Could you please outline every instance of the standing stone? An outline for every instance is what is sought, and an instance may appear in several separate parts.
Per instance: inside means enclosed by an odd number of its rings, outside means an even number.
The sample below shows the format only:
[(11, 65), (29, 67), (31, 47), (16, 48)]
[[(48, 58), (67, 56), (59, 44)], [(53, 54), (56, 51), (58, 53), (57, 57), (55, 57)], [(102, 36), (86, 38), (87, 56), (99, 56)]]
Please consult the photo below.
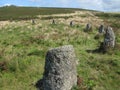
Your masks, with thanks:
[(32, 25), (36, 24), (35, 23), (35, 20), (32, 19)]
[(73, 21), (70, 21), (70, 25), (72, 28), (73, 24)]
[(111, 27), (107, 27), (104, 39), (104, 43), (105, 47), (114, 47), (115, 45), (115, 35)]
[(88, 32), (92, 30), (92, 25), (89, 23), (86, 25), (85, 32)]
[(53, 24), (55, 24), (55, 20), (53, 18), (52, 23)]
[(43, 79), (43, 90), (71, 90), (71, 89), (75, 84), (76, 86), (77, 80), (76, 64), (76, 58), (73, 46), (69, 45), (64, 46), (60, 47), (53, 49), (52, 49), (47, 52), (45, 65), (45, 69)]
[(101, 24), (98, 31), (100, 33), (105, 33), (104, 28), (103, 24), (102, 26)]

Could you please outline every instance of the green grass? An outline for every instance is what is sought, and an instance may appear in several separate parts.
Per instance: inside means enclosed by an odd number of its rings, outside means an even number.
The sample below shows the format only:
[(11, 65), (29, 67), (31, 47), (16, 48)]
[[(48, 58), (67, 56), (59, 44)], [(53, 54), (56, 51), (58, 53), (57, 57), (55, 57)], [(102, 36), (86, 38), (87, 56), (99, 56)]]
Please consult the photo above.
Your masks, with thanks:
[[(82, 90), (86, 89), (93, 90), (119, 90), (120, 74), (120, 55), (119, 50), (120, 50), (119, 46), (120, 40), (120, 31), (115, 32), (117, 36), (116, 35), (117, 40), (116, 41), (118, 45), (112, 53), (103, 54), (99, 53), (89, 53), (85, 51), (88, 50), (93, 50), (99, 47), (99, 39), (98, 41), (93, 38), (97, 34), (97, 30), (93, 28), (94, 29), (92, 33), (86, 33), (82, 30), (84, 30), (84, 26), (76, 27), (77, 26), (71, 27), (69, 26), (63, 23), (62, 23), (55, 25), (51, 25), (49, 20), (47, 21), (42, 19), (42, 23), (38, 18), (37, 22), (40, 22), (34, 25), (32, 25), (30, 21), (20, 21), (12, 22), (0, 29), (0, 63), (6, 62), (3, 67), (1, 64), (0, 69), (0, 90), (37, 90), (34, 86), (35, 83), (41, 78), (42, 78), (44, 70), (44, 65), (46, 53), (50, 48), (54, 48), (59, 46), (66, 45), (70, 44), (74, 46), (76, 55), (79, 61), (79, 63), (77, 67), (77, 72), (79, 76), (83, 79), (83, 84), (80, 85), (82, 86), (76, 86), (72, 89), (75, 90)], [(117, 27), (118, 31), (120, 28), (118, 27)], [(110, 21), (113, 22), (113, 19)]]
[(108, 19), (115, 18), (120, 18), (120, 13), (104, 13), (100, 12), (102, 13), (96, 13), (96, 16), (104, 18), (108, 18), (106, 19), (110, 18)]

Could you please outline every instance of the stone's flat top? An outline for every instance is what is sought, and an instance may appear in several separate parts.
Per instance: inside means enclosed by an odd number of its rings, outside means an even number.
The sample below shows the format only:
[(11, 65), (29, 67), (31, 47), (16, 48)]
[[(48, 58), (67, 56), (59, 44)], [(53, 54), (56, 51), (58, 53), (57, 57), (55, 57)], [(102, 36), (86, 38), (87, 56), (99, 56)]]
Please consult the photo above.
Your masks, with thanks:
[(50, 49), (49, 51), (70, 51), (74, 49), (72, 45), (66, 45), (59, 47)]

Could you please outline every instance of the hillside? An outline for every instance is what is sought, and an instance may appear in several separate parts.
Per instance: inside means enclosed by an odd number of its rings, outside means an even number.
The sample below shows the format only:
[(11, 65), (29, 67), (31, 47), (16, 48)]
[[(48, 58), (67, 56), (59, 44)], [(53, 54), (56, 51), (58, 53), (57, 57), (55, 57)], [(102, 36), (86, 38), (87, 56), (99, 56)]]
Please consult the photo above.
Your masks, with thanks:
[(3, 20), (11, 20), (9, 19), (16, 20), (26, 20), (34, 18), (38, 18), (37, 15), (45, 15), (58, 14), (69, 13), (73, 13), (77, 10), (85, 10), (83, 9), (79, 9), (65, 8), (47, 8), (33, 7), (25, 7), (11, 6), (7, 6), (3, 7), (0, 7), (0, 21)]
[[(38, 11), (41, 9), (35, 9), (36, 14), (32, 12), (27, 13), (25, 9), (23, 10), (22, 11), (22, 6), (20, 10), (23, 12), (25, 10), (25, 11), (24, 15), (20, 14), (19, 10), (15, 8), (11, 7), (12, 13), (8, 10), (7, 12), (7, 7), (3, 8), (0, 8), (0, 19), (3, 20), (7, 20), (5, 21), (0, 21), (0, 90), (36, 90), (35, 83), (42, 77), (44, 70), (44, 66), (46, 53), (48, 49), (64, 45), (66, 45), (70, 44), (74, 46), (76, 55), (78, 59), (79, 63), (77, 67), (77, 71), (79, 76), (80, 77), (82, 82), (80, 86), (76, 86), (72, 89), (75, 90), (119, 90), (120, 88), (120, 52), (120, 14), (112, 13), (105, 13), (92, 11), (82, 10), (74, 10), (74, 11), (70, 9), (66, 11), (66, 9), (50, 9), (46, 8), (42, 9), (42, 14)], [(111, 51), (105, 54), (101, 53), (90, 53), (86, 51), (90, 50), (94, 50), (96, 49), (100, 46), (100, 42), (104, 40), (103, 39), (102, 36), (100, 39), (96, 40), (94, 38), (98, 33), (98, 28), (100, 24), (104, 24), (105, 26), (110, 25), (113, 29), (115, 33), (116, 37), (116, 44), (115, 48)], [(31, 16), (37, 15), (37, 18), (33, 20), (35, 20), (35, 24), (33, 25), (31, 21), (32, 20), (26, 19), (28, 20), (19, 20), (18, 17), (25, 16), (29, 15), (28, 14)], [(83, 31), (87, 23), (91, 23), (93, 28), (92, 32), (87, 33)], [(73, 20), (75, 25), (72, 27), (68, 26), (71, 20)], [(14, 20), (8, 20), (13, 16), (18, 18)], [(53, 18), (54, 18), (56, 23), (55, 25), (51, 24)], [(31, 9), (34, 11), (34, 8)]]

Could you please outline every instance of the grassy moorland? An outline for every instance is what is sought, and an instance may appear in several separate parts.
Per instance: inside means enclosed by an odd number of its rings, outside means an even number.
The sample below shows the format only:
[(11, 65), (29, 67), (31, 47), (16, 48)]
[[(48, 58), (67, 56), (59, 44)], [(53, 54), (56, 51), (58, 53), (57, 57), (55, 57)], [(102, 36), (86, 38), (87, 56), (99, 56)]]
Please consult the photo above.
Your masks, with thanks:
[[(76, 86), (72, 89), (75, 90), (119, 90), (120, 88), (120, 54), (120, 24), (119, 17), (113, 17), (112, 15), (108, 17), (109, 16), (103, 15), (106, 13), (92, 13), (92, 11), (89, 11), (89, 15), (86, 14), (82, 15), (78, 13), (78, 18), (82, 18), (81, 23), (76, 23), (78, 24), (70, 28), (68, 21), (72, 19), (73, 20), (75, 19), (75, 16), (69, 17), (66, 19), (56, 17), (57, 24), (56, 25), (52, 25), (50, 20), (45, 18), (46, 19), (35, 19), (36, 24), (32, 26), (31, 20), (16, 20), (11, 22), (9, 21), (4, 21), (4, 23), (8, 23), (3, 25), (3, 20), (0, 24), (0, 90), (37, 90), (34, 86), (37, 81), (42, 77), (44, 70), (44, 66), (46, 51), (47, 53), (48, 49), (64, 45), (70, 44), (74, 46), (76, 55), (79, 61), (79, 63), (77, 67), (77, 71), (79, 76), (81, 79), (81, 84), (80, 86)], [(97, 40), (94, 39), (95, 35), (98, 33), (97, 28), (96, 21), (93, 25), (93, 31), (89, 33), (87, 33), (83, 32), (84, 26), (85, 28), (86, 19), (87, 18), (93, 19), (97, 16), (96, 20), (103, 20), (104, 24), (112, 26), (116, 36), (116, 45), (115, 49), (114, 49), (108, 53), (104, 54), (100, 53), (88, 53), (87, 50), (93, 50), (97, 48), (103, 39)], [(4, 18), (5, 20), (9, 19), (4, 14), (2, 15), (0, 14), (0, 17)], [(15, 14), (20, 12), (13, 11), (15, 12), (14, 16)], [(0, 13), (2, 9), (0, 7)], [(54, 10), (55, 9), (53, 9), (52, 14)], [(82, 21), (84, 18), (85, 20), (83, 21)]]
[(25, 20), (38, 18), (37, 15), (46, 15), (57, 14), (70, 13), (74, 13), (75, 10), (80, 10), (78, 9), (63, 8), (43, 8), (29, 7), (23, 7), (11, 6), (8, 6), (4, 7), (0, 7), (0, 20), (11, 20), (9, 19), (16, 20)]

